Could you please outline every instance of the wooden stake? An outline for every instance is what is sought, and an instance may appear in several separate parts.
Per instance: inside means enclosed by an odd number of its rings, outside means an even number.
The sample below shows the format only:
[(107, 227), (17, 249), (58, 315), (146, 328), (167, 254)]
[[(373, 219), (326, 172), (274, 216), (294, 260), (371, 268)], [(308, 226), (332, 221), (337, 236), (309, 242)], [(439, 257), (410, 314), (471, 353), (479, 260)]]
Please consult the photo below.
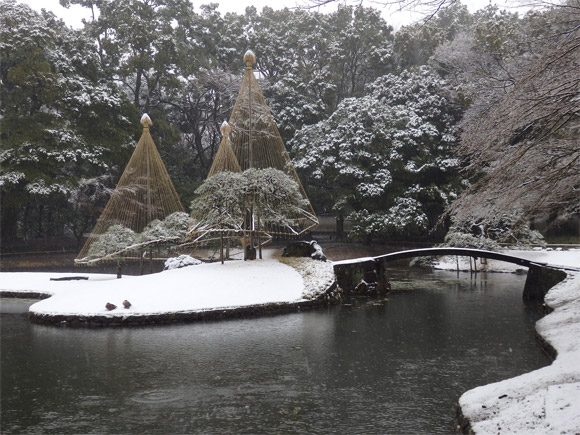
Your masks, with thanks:
[(230, 260), (230, 238), (229, 235), (226, 239), (226, 259)]
[(260, 217), (258, 213), (257, 218), (258, 243), (259, 255), (259, 259), (262, 259), (262, 247), (260, 233)]
[(224, 250), (223, 235), (223, 231), (220, 231), (220, 254), (221, 264), (224, 264)]
[(247, 259), (247, 251), (246, 247), (247, 243), (246, 230), (246, 214), (245, 203), (244, 205), (244, 213), (243, 220), (244, 218), (243, 225), (243, 244), (242, 248), (243, 250), (243, 258), (245, 262)]

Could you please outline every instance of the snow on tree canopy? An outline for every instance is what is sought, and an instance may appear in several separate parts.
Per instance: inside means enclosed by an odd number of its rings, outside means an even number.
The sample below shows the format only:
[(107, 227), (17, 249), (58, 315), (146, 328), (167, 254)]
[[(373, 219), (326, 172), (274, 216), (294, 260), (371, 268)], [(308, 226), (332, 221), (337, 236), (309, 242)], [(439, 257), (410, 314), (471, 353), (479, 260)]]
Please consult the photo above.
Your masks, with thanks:
[(121, 225), (112, 225), (107, 231), (107, 232), (99, 236), (90, 246), (87, 255), (89, 258), (94, 259), (104, 257), (112, 254), (136, 243), (137, 241), (137, 236), (134, 231)]
[[(360, 213), (364, 210), (369, 216), (352, 215), (353, 220), (362, 219), (374, 228), (365, 233), (376, 237), (389, 234), (425, 234), (430, 226), (434, 225), (447, 202), (460, 187), (460, 179), (457, 171), (459, 162), (452, 157), (457, 141), (457, 123), (461, 115), (456, 97), (445, 81), (426, 67), (416, 72), (404, 72), (397, 76), (390, 74), (381, 77), (367, 85), (367, 96), (344, 99), (327, 120), (303, 128), (296, 133), (290, 144), (294, 152), (294, 163), (312, 192), (326, 202), (326, 207), (345, 217), (354, 212)], [(395, 218), (394, 211), (401, 211), (407, 218)], [(418, 186), (409, 191), (410, 184)]]
[(298, 184), (282, 171), (271, 168), (264, 169), (250, 169), (241, 173), (221, 172), (207, 179), (196, 191), (198, 197), (191, 203), (192, 217), (195, 221), (194, 228), (205, 228), (209, 226), (218, 226), (224, 229), (243, 230), (244, 204), (248, 202), (249, 198), (253, 198), (256, 209), (264, 223), (282, 226), (293, 226), (292, 216), (301, 213), (307, 213), (304, 209), (309, 203), (302, 197)]

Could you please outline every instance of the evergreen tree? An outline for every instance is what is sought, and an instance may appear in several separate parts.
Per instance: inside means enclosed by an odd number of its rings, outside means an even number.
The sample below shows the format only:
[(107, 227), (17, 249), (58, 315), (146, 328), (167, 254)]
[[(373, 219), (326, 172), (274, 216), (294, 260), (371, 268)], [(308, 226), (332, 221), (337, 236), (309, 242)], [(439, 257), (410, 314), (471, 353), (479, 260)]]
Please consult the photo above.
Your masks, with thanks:
[(135, 116), (122, 93), (102, 75), (94, 45), (80, 32), (69, 29), (51, 13), (38, 14), (26, 6), (10, 0), (0, 3), (0, 69), (3, 101), (0, 118), (2, 213), (2, 239), (7, 242), (13, 237), (62, 236), (70, 219), (67, 199), (82, 177), (111, 173), (127, 151), (124, 147), (130, 142), (132, 129), (128, 119)]
[[(458, 134), (456, 126), (461, 114), (460, 108), (447, 84), (426, 68), (416, 73), (405, 72), (399, 76), (389, 75), (381, 77), (367, 87), (368, 94), (363, 97), (345, 99), (329, 119), (304, 128), (298, 132), (292, 142), (296, 167), (303, 177), (313, 203), (318, 209), (334, 212), (339, 220), (349, 216), (360, 223), (355, 230), (355, 235), (362, 238), (411, 237), (425, 236), (427, 232), (436, 222), (445, 205), (453, 199), (459, 190), (458, 161), (452, 154), (457, 144)], [(388, 222), (390, 215), (397, 215), (398, 221)]]

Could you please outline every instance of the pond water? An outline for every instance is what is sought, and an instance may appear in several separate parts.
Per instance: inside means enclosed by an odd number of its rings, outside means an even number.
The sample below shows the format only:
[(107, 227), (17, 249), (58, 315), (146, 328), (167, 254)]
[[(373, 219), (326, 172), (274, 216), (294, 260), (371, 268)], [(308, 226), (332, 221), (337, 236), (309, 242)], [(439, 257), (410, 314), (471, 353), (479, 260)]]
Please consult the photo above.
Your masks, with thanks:
[(1, 322), (1, 433), (269, 433), (290, 432), (313, 433), (452, 433), (455, 404), (462, 393), (476, 386), (508, 378), (550, 364), (534, 340), (534, 322), (542, 316), (540, 307), (524, 305), (521, 296), (526, 276), (480, 273), (475, 279), (468, 274), (400, 270), (392, 273), (393, 292), (383, 300), (357, 300), (349, 304), (301, 313), (254, 319), (139, 328), (73, 329), (30, 324), (23, 313), (29, 303), (3, 300)]

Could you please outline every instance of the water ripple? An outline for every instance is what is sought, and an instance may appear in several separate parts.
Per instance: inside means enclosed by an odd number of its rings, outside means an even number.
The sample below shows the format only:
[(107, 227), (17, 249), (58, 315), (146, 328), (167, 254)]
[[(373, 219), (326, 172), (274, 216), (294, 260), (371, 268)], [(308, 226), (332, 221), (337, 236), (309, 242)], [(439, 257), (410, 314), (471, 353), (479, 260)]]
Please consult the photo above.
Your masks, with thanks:
[(139, 403), (148, 404), (156, 404), (173, 402), (181, 400), (184, 396), (182, 394), (170, 389), (164, 389), (160, 390), (154, 390), (141, 392), (134, 395), (129, 400)]

